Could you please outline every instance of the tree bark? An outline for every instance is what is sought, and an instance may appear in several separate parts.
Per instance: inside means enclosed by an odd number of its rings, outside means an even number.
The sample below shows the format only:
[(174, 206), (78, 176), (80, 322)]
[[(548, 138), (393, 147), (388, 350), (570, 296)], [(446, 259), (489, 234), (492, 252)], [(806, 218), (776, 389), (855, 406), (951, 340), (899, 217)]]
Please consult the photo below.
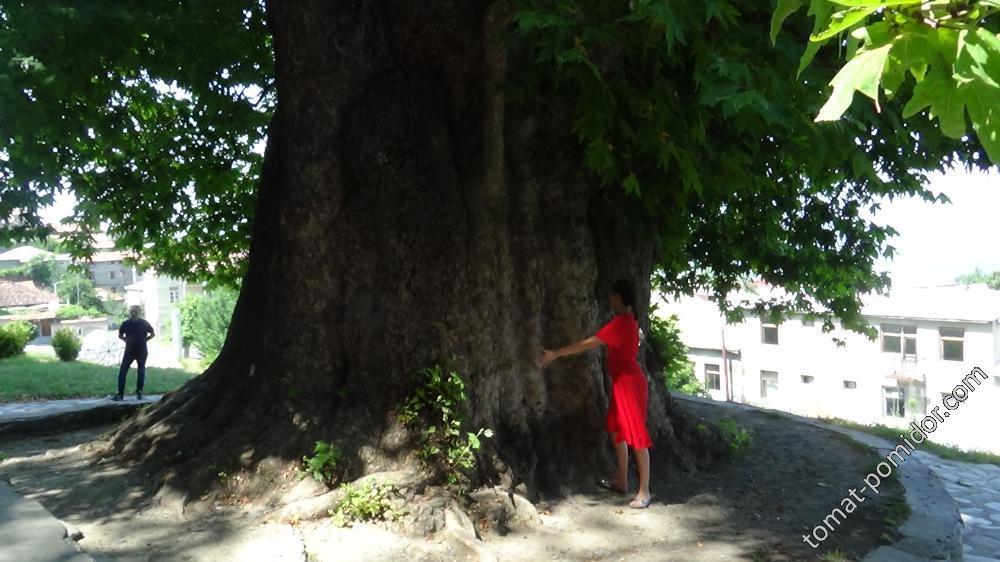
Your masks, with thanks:
[[(348, 477), (412, 463), (414, 436), (400, 429), (393, 410), (413, 389), (419, 369), (447, 363), (468, 380), (470, 425), (496, 431), (480, 451), (478, 478), (550, 493), (594, 479), (610, 468), (611, 450), (603, 431), (607, 397), (606, 377), (596, 353), (562, 360), (543, 372), (532, 361), (541, 351), (589, 336), (610, 316), (605, 295), (615, 277), (635, 279), (645, 308), (657, 247), (640, 206), (614, 190), (600, 190), (583, 170), (581, 152), (568, 131), (552, 130), (532, 108), (515, 106), (505, 99), (502, 87), (510, 62), (499, 32), (510, 21), (507, 4), (465, 0), (427, 2), (306, 0), (268, 3), (276, 56), (278, 109), (271, 126), (247, 274), (224, 349), (205, 373), (118, 431), (113, 446), (120, 455), (138, 460), (172, 486), (198, 494), (210, 487), (218, 472), (294, 464), (320, 439), (334, 442), (346, 453)], [(654, 440), (654, 464), (688, 467), (711, 459), (657, 379), (651, 381), (650, 426)]]

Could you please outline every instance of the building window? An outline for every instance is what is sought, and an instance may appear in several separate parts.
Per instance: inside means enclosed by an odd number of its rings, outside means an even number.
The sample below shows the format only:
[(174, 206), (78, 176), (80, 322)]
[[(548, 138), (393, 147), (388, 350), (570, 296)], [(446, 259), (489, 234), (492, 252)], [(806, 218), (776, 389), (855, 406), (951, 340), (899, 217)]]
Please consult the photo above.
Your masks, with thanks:
[(718, 364), (705, 364), (704, 375), (705, 387), (709, 390), (721, 390), (721, 383), (720, 368)]
[(177, 303), (180, 299), (180, 291), (179, 287), (171, 287), (169, 290), (169, 304), (173, 304)]
[(777, 345), (778, 343), (778, 325), (762, 323), (761, 326), (761, 343)]
[(845, 389), (856, 389), (857, 385), (856, 381), (848, 380), (844, 380), (843, 385)]
[(941, 345), (941, 356), (942, 360), (959, 361), (964, 361), (964, 328), (940, 328), (939, 333)]
[(882, 351), (889, 353), (900, 353), (907, 355), (916, 356), (916, 327), (893, 324), (881, 324), (882, 340)]
[(805, 327), (812, 327), (816, 324), (813, 318), (803, 318), (802, 321), (802, 326)]
[(905, 417), (905, 389), (898, 387), (883, 387), (884, 405), (884, 415), (894, 417)]
[(116, 272), (114, 271), (110, 271), (109, 274), (109, 278), (111, 279), (115, 279), (116, 275)]
[(762, 370), (760, 373), (761, 379), (761, 398), (765, 398), (777, 392), (779, 382), (778, 377), (778, 373), (773, 371), (766, 371)]
[(814, 376), (808, 375), (801, 375), (801, 382), (804, 384), (810, 384), (814, 382)]

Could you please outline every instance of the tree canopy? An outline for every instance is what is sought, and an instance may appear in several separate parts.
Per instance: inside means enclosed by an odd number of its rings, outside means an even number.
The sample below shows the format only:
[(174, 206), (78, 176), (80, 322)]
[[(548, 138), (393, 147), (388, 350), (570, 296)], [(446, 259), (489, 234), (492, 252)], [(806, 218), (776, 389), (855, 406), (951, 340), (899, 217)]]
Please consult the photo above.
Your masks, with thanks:
[(91, 234), (105, 224), (120, 246), (138, 252), (147, 262), (169, 274), (234, 282), (244, 270), (257, 179), (262, 158), (253, 148), (262, 141), (273, 105), (273, 60), (259, 2), (212, 0), (192, 2), (174, 0), (106, 2), (44, 1), (0, 2), (0, 151), (4, 156), (0, 170), (0, 238), (42, 236), (45, 232), (38, 213), (61, 189), (74, 193), (78, 201), (72, 221), (81, 227), (65, 241), (72, 255), (83, 257), (89, 252)]
[[(813, 1), (808, 15), (797, 10), (806, 2), (782, 0), (776, 5), (740, 0), (698, 2), (569, 0), (517, 0), (506, 38), (513, 61), (504, 88), (511, 103), (544, 108), (552, 124), (578, 136), (587, 170), (606, 189), (624, 189), (656, 223), (650, 235), (660, 239), (659, 284), (667, 291), (713, 290), (720, 302), (749, 274), (788, 290), (786, 301), (765, 303), (774, 310), (817, 308), (845, 319), (845, 326), (863, 328), (856, 295), (889, 285), (872, 263), (893, 251), (887, 240), (895, 231), (869, 218), (887, 196), (938, 197), (923, 188), (924, 173), (954, 165), (986, 167), (993, 111), (968, 97), (996, 86), (992, 1), (980, 1), (953, 35), (962, 47), (949, 67), (938, 60), (944, 47), (928, 45), (952, 37), (949, 11), (937, 27), (916, 28), (914, 2)], [(61, 0), (22, 2), (0, 0), (0, 153), (0, 239), (43, 234), (38, 212), (61, 189), (75, 192), (79, 202), (72, 219), (83, 228), (68, 241), (74, 255), (86, 255), (88, 233), (106, 223), (119, 244), (166, 273), (235, 285), (244, 269), (261, 160), (258, 150), (274, 107), (272, 58), (263, 5), (256, 0), (134, 0), (84, 3)], [(941, 107), (950, 86), (962, 94), (979, 137), (959, 135), (954, 108)], [(893, 95), (875, 105), (852, 99), (855, 89), (873, 98), (879, 87)], [(936, 121), (920, 117), (928, 105)], [(883, 65), (868, 64), (876, 51)], [(818, 49), (822, 41), (843, 47)], [(814, 122), (837, 114), (835, 123)]]

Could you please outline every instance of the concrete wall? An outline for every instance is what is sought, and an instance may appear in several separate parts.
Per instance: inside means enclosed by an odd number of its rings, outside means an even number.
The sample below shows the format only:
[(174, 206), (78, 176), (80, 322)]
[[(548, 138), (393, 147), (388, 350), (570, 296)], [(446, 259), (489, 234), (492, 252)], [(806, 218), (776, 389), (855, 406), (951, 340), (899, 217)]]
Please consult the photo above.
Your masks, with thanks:
[[(974, 367), (982, 368), (992, 378), (972, 392), (935, 435), (938, 441), (1000, 450), (1000, 439), (987, 429), (1000, 419), (993, 409), (1000, 400), (997, 364), (1000, 331), (993, 322), (967, 322), (868, 317), (868, 322), (878, 330), (884, 324), (908, 325), (916, 329), (916, 354), (904, 357), (903, 353), (883, 351), (881, 335), (873, 341), (862, 335), (837, 328), (831, 333), (823, 333), (820, 322), (812, 325), (802, 317), (787, 319), (778, 326), (778, 344), (762, 342), (761, 320), (752, 316), (737, 324), (725, 324), (713, 302), (687, 298), (681, 302), (660, 305), (660, 315), (678, 314), (682, 340), (690, 348), (689, 359), (695, 363), (695, 375), (704, 382), (705, 364), (720, 364), (723, 337), (729, 354), (739, 357), (731, 360), (733, 400), (816, 417), (839, 417), (863, 423), (878, 423), (904, 427), (913, 419), (921, 419), (932, 407), (941, 405), (942, 393), (951, 392)], [(940, 331), (941, 327), (964, 329), (964, 358), (960, 361), (942, 359)], [(906, 394), (903, 418), (885, 415), (885, 389), (903, 387)], [(778, 386), (766, 396), (761, 396), (761, 371), (777, 372)], [(726, 400), (724, 379), (721, 389), (708, 392), (715, 399)], [(846, 343), (839, 347), (832, 338), (840, 338)]]

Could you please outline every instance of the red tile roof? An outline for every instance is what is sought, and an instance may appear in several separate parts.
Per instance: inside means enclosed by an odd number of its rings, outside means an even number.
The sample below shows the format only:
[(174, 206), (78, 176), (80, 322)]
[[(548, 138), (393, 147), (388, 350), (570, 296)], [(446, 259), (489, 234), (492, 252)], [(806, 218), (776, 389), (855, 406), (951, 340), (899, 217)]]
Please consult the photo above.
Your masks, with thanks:
[(31, 281), (15, 282), (0, 280), (0, 308), (31, 306), (50, 303), (57, 300), (56, 295), (48, 291), (36, 287)]

